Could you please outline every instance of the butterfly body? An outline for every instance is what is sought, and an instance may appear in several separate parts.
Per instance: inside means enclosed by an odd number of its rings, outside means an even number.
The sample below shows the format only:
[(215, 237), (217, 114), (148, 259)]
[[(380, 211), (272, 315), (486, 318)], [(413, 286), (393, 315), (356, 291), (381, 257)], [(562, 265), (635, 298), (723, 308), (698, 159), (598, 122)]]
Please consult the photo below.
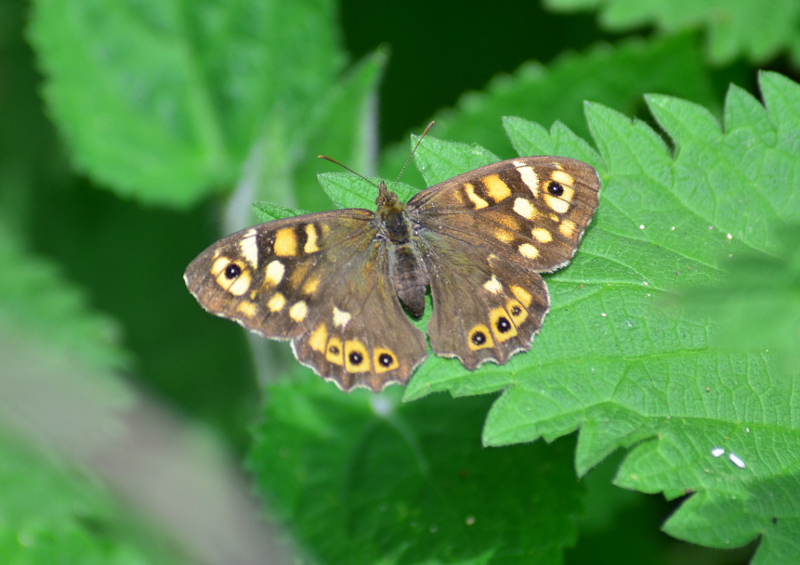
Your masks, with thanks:
[(418, 318), (423, 315), (425, 307), (425, 295), (429, 280), (424, 260), (417, 245), (419, 226), (412, 223), (408, 215), (406, 205), (401, 202), (395, 193), (388, 191), (384, 183), (380, 183), (375, 220), (379, 226), (378, 233), (379, 241), (385, 242), (389, 247), (389, 276), (398, 298), (414, 317)]
[(595, 169), (583, 162), (557, 157), (525, 157), (492, 164), (458, 176), (417, 193), (406, 205), (381, 182), (374, 212), (361, 209), (345, 209), (278, 220), (237, 232), (211, 246), (190, 264), (184, 277), (191, 292), (205, 309), (272, 339), (289, 339), (297, 359), (344, 390), (363, 386), (377, 391), (394, 382), (404, 384), (426, 356), (425, 336), (410, 320), (424, 314), (427, 289), (431, 289), (433, 309), (427, 331), (433, 351), (439, 356), (456, 357), (470, 370), (489, 360), (504, 364), (516, 352), (528, 349), (550, 306), (547, 288), (539, 273), (555, 271), (570, 261), (597, 205), (600, 185)]

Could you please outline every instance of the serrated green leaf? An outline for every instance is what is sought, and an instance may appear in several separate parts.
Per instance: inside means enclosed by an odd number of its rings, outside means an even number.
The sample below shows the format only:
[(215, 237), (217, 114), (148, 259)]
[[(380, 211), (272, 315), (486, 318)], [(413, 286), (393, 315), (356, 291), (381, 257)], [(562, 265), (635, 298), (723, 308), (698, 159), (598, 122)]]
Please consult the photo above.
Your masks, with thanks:
[(600, 22), (609, 30), (622, 31), (652, 24), (664, 31), (673, 32), (701, 27), (706, 29), (708, 49), (711, 60), (720, 63), (728, 62), (737, 57), (744, 56), (756, 63), (763, 62), (782, 51), (790, 51), (795, 59), (800, 58), (798, 39), (798, 27), (800, 23), (800, 5), (793, 0), (780, 0), (771, 2), (768, 9), (758, 0), (694, 0), (690, 1), (678, 0), (547, 0), (546, 4), (553, 9), (567, 11), (591, 9), (600, 9)]
[(210, 193), (229, 188), (239, 176), (240, 170), (257, 139), (264, 135), (290, 141), (301, 120), (332, 82), (344, 60), (333, 25), (334, 2), (323, 0), (292, 2), (241, 0), (231, 1), (205, 0), (187, 5), (149, 0), (130, 6), (98, 0), (57, 2), (35, 1), (30, 33), (47, 80), (45, 93), (54, 117), (71, 147), (77, 165), (120, 194), (135, 196), (144, 202), (185, 206)]
[[(760, 76), (766, 107), (759, 111), (741, 91), (732, 90), (725, 116), (735, 116), (734, 128), (723, 127), (703, 108), (672, 97), (648, 96), (647, 100), (659, 124), (674, 143), (674, 152), (650, 127), (597, 104), (586, 105), (588, 123), (600, 152), (601, 204), (571, 266), (547, 278), (553, 307), (529, 354), (515, 356), (507, 366), (485, 366), (473, 373), (454, 369), (450, 360), (428, 360), (409, 384), (406, 399), (445, 389), (455, 395), (476, 394), (508, 387), (489, 413), (483, 441), (493, 445), (554, 438), (581, 428), (575, 461), (581, 475), (619, 447), (634, 447), (617, 476), (618, 484), (646, 492), (663, 492), (669, 499), (696, 490), (705, 494), (677, 511), (665, 528), (674, 535), (713, 547), (733, 547), (765, 535), (757, 560), (773, 563), (792, 552), (789, 530), (796, 539), (799, 514), (794, 506), (768, 510), (763, 503), (780, 494), (800, 500), (794, 476), (799, 476), (800, 398), (794, 393), (797, 365), (782, 369), (769, 345), (799, 348), (800, 300), (779, 301), (788, 293), (800, 294), (796, 267), (797, 231), (782, 240), (778, 227), (800, 222), (797, 180), (800, 176), (800, 155), (795, 134), (800, 110), (800, 86), (772, 72)], [(741, 293), (769, 302), (774, 324), (792, 336), (778, 340), (775, 334), (749, 336), (758, 325), (741, 319), (739, 339), (719, 339), (722, 319), (708, 308), (681, 307), (674, 295), (691, 289), (741, 285), (742, 279), (750, 282)], [(518, 144), (549, 148), (552, 153), (571, 156), (587, 149), (571, 136), (513, 119), (511, 127)], [(758, 275), (770, 277), (785, 294), (771, 294), (770, 285), (758, 288)], [(785, 272), (780, 280), (763, 267), (765, 258), (782, 257), (770, 269)], [(735, 302), (717, 302), (719, 310), (742, 312)], [(753, 269), (745, 280), (731, 270)], [(714, 457), (714, 448), (725, 449), (725, 456)], [(724, 500), (736, 499), (736, 513)], [(780, 529), (773, 528), (772, 516), (778, 516)], [(709, 522), (706, 528), (697, 528), (697, 520)], [(753, 316), (759, 308), (744, 309)]]
[(287, 207), (277, 204), (269, 202), (257, 202), (252, 204), (253, 211), (256, 217), (259, 222), (267, 222), (284, 218), (307, 214), (307, 211)]
[[(378, 192), (377, 186), (385, 179), (375, 178), (364, 179), (350, 173), (321, 173), (318, 177), (324, 191), (338, 208), (360, 208), (375, 211)], [(407, 201), (420, 190), (398, 181), (397, 183), (387, 183), (391, 190), (395, 191), (403, 202)]]
[[(419, 146), (414, 156), (416, 165), (428, 186), (442, 182), (462, 172), (465, 172), (502, 160), (488, 150), (476, 144), (470, 145), (442, 140), (427, 135)], [(412, 136), (412, 143), (416, 144), (418, 138)]]
[(476, 398), (453, 402), (441, 396), (410, 404), (400, 404), (397, 388), (378, 395), (360, 391), (345, 395), (307, 372), (304, 377), (267, 387), (271, 401), (265, 408), (263, 422), (258, 428), (249, 466), (257, 476), (259, 488), (280, 520), (291, 525), (296, 539), (315, 560), (327, 563), (395, 563), (402, 564), (487, 563), (515, 563), (534, 555), (537, 563), (561, 563), (560, 551), (574, 540), (572, 518), (581, 489), (570, 467), (571, 442), (486, 450), (477, 441), (488, 399)]

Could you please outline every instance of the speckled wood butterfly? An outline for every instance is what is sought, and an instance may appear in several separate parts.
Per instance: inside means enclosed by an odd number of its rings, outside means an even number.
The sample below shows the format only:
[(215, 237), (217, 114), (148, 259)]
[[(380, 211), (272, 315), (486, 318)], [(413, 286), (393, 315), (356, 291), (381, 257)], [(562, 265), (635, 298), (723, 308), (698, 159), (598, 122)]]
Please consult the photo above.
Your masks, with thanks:
[(191, 293), (208, 312), (233, 320), (264, 337), (290, 341), (297, 360), (346, 391), (362, 386), (378, 392), (391, 383), (405, 384), (426, 357), (426, 336), (412, 324), (408, 314), (418, 319), (424, 313), (426, 290), (430, 286), (433, 308), (427, 331), (432, 349), (438, 356), (457, 357), (470, 371), (487, 361), (505, 364), (514, 353), (529, 349), (549, 309), (549, 292), (539, 273), (555, 271), (569, 263), (598, 204), (600, 184), (595, 168), (583, 162), (563, 157), (539, 156), (506, 160), (462, 174), (417, 193), (406, 205), (382, 181), (378, 187), (377, 210), (343, 209), (277, 220), (239, 231), (213, 244), (188, 265), (184, 278)]

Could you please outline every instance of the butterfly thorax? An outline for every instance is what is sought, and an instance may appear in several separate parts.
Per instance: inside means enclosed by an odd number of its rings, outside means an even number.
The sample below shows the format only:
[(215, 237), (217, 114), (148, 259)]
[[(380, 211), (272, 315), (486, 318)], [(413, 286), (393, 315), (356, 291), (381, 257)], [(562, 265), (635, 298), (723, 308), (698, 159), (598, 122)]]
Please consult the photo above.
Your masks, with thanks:
[(389, 275), (398, 298), (414, 317), (419, 317), (424, 313), (426, 292), (430, 279), (421, 256), (417, 243), (418, 240), (411, 221), (406, 211), (406, 205), (400, 201), (397, 195), (387, 189), (385, 183), (380, 183), (377, 204), (378, 238), (388, 246)]

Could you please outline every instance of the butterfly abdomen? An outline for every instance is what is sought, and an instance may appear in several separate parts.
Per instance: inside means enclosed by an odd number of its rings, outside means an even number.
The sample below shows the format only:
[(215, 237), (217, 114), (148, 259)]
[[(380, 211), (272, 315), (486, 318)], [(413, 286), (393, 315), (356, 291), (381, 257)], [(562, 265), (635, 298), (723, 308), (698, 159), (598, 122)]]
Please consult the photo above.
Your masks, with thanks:
[(406, 211), (406, 206), (400, 202), (396, 194), (385, 189), (385, 186), (379, 196), (378, 201), (379, 237), (388, 243), (389, 263), (389, 277), (401, 302), (415, 318), (421, 317), (425, 308), (425, 295), (430, 279), (415, 243), (414, 232)]
[(390, 277), (393, 283), (397, 295), (401, 302), (415, 318), (421, 317), (425, 309), (425, 296), (427, 287), (430, 283), (430, 279), (423, 262), (416, 248), (410, 242), (390, 248)]

